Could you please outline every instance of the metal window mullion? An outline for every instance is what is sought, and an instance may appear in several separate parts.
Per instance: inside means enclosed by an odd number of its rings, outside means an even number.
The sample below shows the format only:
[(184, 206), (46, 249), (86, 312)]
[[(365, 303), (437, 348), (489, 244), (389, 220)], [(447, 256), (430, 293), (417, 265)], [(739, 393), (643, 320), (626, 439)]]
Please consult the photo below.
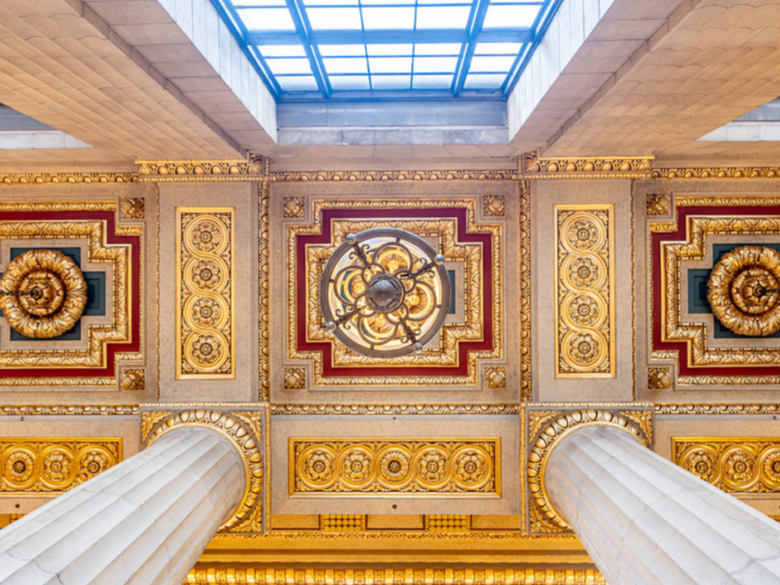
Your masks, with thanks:
[(462, 90), (468, 73), (473, 55), (476, 47), (478, 35), (482, 28), (490, 0), (477, 0), (477, 2), (467, 29), (469, 39), (465, 49), (461, 54), (459, 61), (456, 67), (452, 87), (453, 96), (457, 97)]
[(322, 58), (316, 46), (311, 43), (312, 33), (310, 24), (301, 0), (286, 0), (287, 7), (290, 12), (297, 31), (300, 37), (318, 87), (325, 98), (329, 98), (332, 92)]

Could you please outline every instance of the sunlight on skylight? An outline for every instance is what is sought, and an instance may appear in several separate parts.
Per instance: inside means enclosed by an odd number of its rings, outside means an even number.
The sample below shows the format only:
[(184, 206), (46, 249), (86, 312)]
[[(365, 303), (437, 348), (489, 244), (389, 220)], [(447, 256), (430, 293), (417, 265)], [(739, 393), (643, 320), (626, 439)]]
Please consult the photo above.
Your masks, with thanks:
[(298, 95), (309, 97), (315, 91), (322, 97), (348, 97), (356, 92), (382, 97), (393, 97), (397, 92), (420, 91), (450, 97), (484, 95), (502, 97), (510, 91), (562, 0), (211, 0), (231, 17), (226, 20), (253, 59), (275, 97), (280, 101)]

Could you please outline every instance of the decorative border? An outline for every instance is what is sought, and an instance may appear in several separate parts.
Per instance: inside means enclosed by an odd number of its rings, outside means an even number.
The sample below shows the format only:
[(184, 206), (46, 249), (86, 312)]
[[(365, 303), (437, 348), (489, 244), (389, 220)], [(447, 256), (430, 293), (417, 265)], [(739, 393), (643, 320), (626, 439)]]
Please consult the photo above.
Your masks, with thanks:
[[(555, 205), (555, 244), (554, 277), (556, 285), (556, 299), (554, 306), (556, 328), (555, 361), (555, 378), (616, 378), (615, 307), (615, 267), (614, 204), (574, 204), (569, 205)], [(585, 276), (579, 277), (579, 271), (586, 271)], [(588, 310), (584, 315), (578, 310)]]
[[(706, 257), (706, 237), (718, 234), (738, 235), (769, 234), (780, 235), (780, 197), (694, 197), (675, 197), (676, 220), (650, 223), (650, 259), (652, 291), (649, 300), (651, 331), (651, 360), (674, 360), (678, 362), (677, 385), (774, 385), (780, 383), (780, 350), (776, 348), (749, 348), (739, 347), (711, 348), (707, 346), (707, 326), (702, 323), (683, 324), (681, 309), (682, 260), (700, 260)], [(749, 207), (750, 216), (742, 216)]]
[(605, 178), (609, 179), (620, 178), (650, 178), (654, 157), (565, 157), (543, 158), (538, 152), (526, 152), (522, 157), (518, 157), (518, 166), (524, 178), (535, 179)]
[(447, 405), (443, 404), (429, 405), (346, 404), (342, 405), (286, 404), (274, 404), (270, 406), (271, 414), (276, 415), (512, 415), (520, 413), (520, 406), (513, 404), (497, 404)]
[(521, 450), (526, 463), (525, 478), (529, 493), (527, 522), (530, 534), (571, 532), (571, 528), (552, 506), (545, 487), (545, 472), (550, 455), (559, 441), (577, 428), (596, 425), (608, 425), (627, 431), (646, 447), (651, 447), (653, 443), (654, 411), (646, 405), (638, 403), (577, 405), (546, 404), (542, 403), (526, 409), (524, 424), (527, 430), (527, 440)]
[(367, 568), (363, 566), (355, 567), (331, 568), (289, 566), (261, 568), (226, 567), (220, 566), (200, 566), (190, 571), (184, 584), (204, 585), (208, 584), (225, 585), (236, 583), (254, 583), (266, 585), (351, 585), (359, 583), (370, 583), (374, 585), (414, 585), (423, 583), (441, 585), (490, 585), (494, 584), (513, 585), (607, 585), (606, 579), (597, 571), (592, 569), (567, 569), (563, 570), (543, 569), (474, 569), (456, 565), (434, 568), (404, 566), (389, 568), (385, 567)]
[(0, 416), (75, 416), (132, 416), (137, 415), (140, 411), (139, 405), (135, 404), (129, 405), (0, 405)]
[[(288, 301), (287, 322), (287, 359), (292, 360), (313, 359), (314, 385), (417, 385), (478, 384), (478, 359), (500, 359), (502, 354), (501, 266), (502, 226), (495, 224), (476, 223), (476, 199), (370, 199), (362, 200), (340, 199), (336, 200), (314, 200), (314, 219), (311, 225), (292, 225), (287, 227), (287, 285)], [(479, 298), (480, 302), (467, 307), (467, 340), (457, 339), (443, 352), (398, 358), (391, 364), (386, 360), (355, 355), (334, 342), (322, 326), (312, 330), (308, 316), (319, 307), (307, 304), (306, 298), (318, 298), (315, 292), (320, 284), (308, 269), (306, 251), (312, 248), (312, 244), (329, 243), (335, 219), (358, 222), (384, 221), (389, 227), (403, 227), (407, 221), (419, 225), (442, 221), (451, 222), (447, 240), (454, 249), (464, 241), (471, 247), (481, 245), (480, 266), (468, 283), (467, 297)], [(405, 376), (394, 375), (400, 365), (416, 364)], [(340, 366), (337, 373), (334, 363), (340, 358), (352, 360), (350, 366)], [(307, 297), (300, 296), (300, 279), (305, 273)], [(444, 324), (444, 335), (450, 328), (463, 329), (463, 325)], [(482, 326), (484, 315), (491, 315), (490, 325)], [(359, 232), (363, 224), (357, 223), (354, 229)], [(446, 212), (450, 214), (445, 219), (440, 216)], [(432, 228), (440, 229), (437, 222)]]
[(0, 476), (0, 496), (36, 496), (61, 494), (74, 488), (121, 462), (123, 454), (121, 437), (80, 438), (66, 437), (46, 438), (30, 437), (0, 438), (0, 460), (3, 464)]
[(780, 178), (780, 167), (714, 167), (712, 168), (680, 168), (654, 169), (650, 176), (654, 179), (752, 179), (756, 178), (763, 179), (773, 179)]
[(20, 202), (0, 201), (0, 213), (5, 214), (0, 224), (0, 238), (17, 239), (83, 239), (87, 241), (89, 262), (112, 264), (112, 325), (92, 325), (87, 328), (87, 350), (10, 350), (0, 352), (0, 386), (10, 387), (93, 386), (113, 386), (117, 383), (116, 364), (123, 361), (141, 361), (143, 344), (143, 297), (142, 293), (144, 229), (141, 225), (116, 225), (117, 201), (39, 202)]
[[(269, 341), (270, 319), (269, 305), (270, 269), (270, 226), (269, 222), (270, 194), (270, 185), (266, 179), (260, 183), (258, 191), (258, 211), (259, 215), (258, 228), (259, 241), (258, 260), (258, 312), (259, 358), (258, 367), (259, 381), (258, 388), (260, 402), (270, 400), (270, 348)], [(264, 161), (264, 175), (268, 177), (270, 170), (270, 163), (267, 157)]]
[(200, 409), (195, 405), (187, 405), (188, 410), (175, 410), (176, 404), (155, 404), (152, 409), (141, 412), (141, 439), (144, 450), (164, 434), (176, 428), (191, 426), (200, 426), (214, 429), (226, 436), (235, 446), (241, 456), (244, 467), (246, 482), (242, 500), (233, 516), (222, 525), (220, 532), (227, 533), (258, 533), (262, 531), (262, 515), (263, 507), (261, 494), (264, 476), (262, 444), (262, 409), (247, 410), (241, 409), (240, 405), (233, 405), (230, 411), (224, 410), (217, 405), (210, 405)]
[(271, 172), (270, 177), (270, 182), (314, 182), (367, 181), (378, 182), (411, 181), (419, 182), (430, 181), (515, 181), (520, 179), (520, 174), (513, 170), (456, 170), (422, 171), (408, 170), (410, 171), (345, 171)]
[(149, 161), (138, 160), (134, 163), (140, 168), (134, 179), (141, 182), (164, 182), (243, 181), (263, 179), (266, 171), (265, 159), (260, 155), (249, 154), (246, 160), (195, 161), (185, 160)]
[(653, 407), (656, 415), (773, 415), (780, 414), (780, 404), (682, 404), (667, 403), (663, 404), (655, 404)]
[(139, 181), (136, 173), (110, 173), (94, 172), (92, 173), (22, 173), (0, 174), (0, 183), (5, 184), (37, 185), (46, 184), (55, 184), (63, 185), (84, 184), (128, 183)]
[(531, 204), (530, 181), (522, 180), (519, 184), (519, 249), (520, 269), (519, 273), (520, 289), (520, 385), (521, 401), (532, 401), (532, 378), (531, 293)]
[[(235, 379), (235, 207), (176, 207), (177, 240), (175, 253), (176, 263), (176, 379)], [(205, 280), (200, 276), (204, 272), (209, 276)], [(217, 279), (217, 284), (211, 285), (211, 278)], [(207, 316), (203, 316), (202, 310), (208, 310)], [(199, 318), (195, 316), (196, 311), (201, 311)]]
[(289, 497), (387, 497), (391, 496), (414, 497), (501, 497), (501, 438), (333, 438), (291, 438), (288, 443)]

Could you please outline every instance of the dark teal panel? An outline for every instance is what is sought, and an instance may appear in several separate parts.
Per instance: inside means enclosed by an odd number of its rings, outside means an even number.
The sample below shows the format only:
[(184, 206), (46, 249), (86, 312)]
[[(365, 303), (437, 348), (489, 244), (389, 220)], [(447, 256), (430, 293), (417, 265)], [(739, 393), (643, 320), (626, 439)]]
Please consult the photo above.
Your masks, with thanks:
[(11, 248), (10, 253), (11, 259), (13, 259), (25, 252), (38, 249), (53, 249), (62, 253), (69, 257), (80, 267), (80, 257), (81, 249), (76, 247), (72, 248), (68, 247), (48, 248), (31, 247), (29, 248)]
[(449, 307), (448, 314), (454, 314), (456, 310), (455, 308), (456, 304), (456, 298), (455, 275), (455, 270), (447, 270), (450, 282), (450, 303)]

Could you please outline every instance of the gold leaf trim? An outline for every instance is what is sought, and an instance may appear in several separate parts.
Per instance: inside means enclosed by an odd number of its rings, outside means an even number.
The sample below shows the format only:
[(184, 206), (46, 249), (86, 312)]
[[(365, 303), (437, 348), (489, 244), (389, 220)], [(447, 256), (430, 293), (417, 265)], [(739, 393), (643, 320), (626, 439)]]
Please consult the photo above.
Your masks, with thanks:
[(653, 157), (562, 157), (544, 158), (540, 156), (538, 152), (528, 152), (517, 158), (523, 177), (532, 179), (581, 178), (647, 178), (651, 175)]

